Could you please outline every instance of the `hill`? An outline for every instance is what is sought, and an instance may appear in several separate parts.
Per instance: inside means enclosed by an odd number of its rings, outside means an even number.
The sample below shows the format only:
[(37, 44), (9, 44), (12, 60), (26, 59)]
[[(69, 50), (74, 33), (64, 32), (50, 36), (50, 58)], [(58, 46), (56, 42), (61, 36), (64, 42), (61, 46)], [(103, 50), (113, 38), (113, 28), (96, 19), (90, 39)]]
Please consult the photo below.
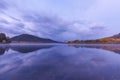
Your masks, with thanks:
[(114, 35), (108, 38), (120, 38), (120, 33), (115, 35)]
[(85, 43), (91, 44), (95, 44), (93, 43), (97, 44), (95, 43), (100, 44), (105, 44), (103, 43), (112, 44), (119, 44), (120, 42), (120, 33), (115, 35), (114, 35), (110, 37), (107, 37), (94, 40), (79, 40), (69, 41), (66, 43), (71, 44), (87, 44)]
[(39, 37), (27, 34), (21, 34), (23, 35), (19, 35), (12, 38), (11, 39), (12, 42), (26, 42), (39, 43), (58, 43), (58, 42), (50, 39), (40, 38)]

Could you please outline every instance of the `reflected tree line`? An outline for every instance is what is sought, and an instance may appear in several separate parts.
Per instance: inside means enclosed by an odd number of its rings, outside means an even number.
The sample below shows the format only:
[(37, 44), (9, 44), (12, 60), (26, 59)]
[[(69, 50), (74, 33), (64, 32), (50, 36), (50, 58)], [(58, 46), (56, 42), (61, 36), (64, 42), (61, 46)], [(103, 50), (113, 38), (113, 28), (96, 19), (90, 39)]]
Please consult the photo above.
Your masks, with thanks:
[(10, 50), (9, 49), (9, 47), (5, 46), (0, 46), (0, 55), (3, 55), (5, 52), (6, 51)]
[(102, 45), (72, 45), (76, 48), (93, 48), (106, 50), (114, 52), (120, 54), (120, 45), (104, 45), (100, 44)]

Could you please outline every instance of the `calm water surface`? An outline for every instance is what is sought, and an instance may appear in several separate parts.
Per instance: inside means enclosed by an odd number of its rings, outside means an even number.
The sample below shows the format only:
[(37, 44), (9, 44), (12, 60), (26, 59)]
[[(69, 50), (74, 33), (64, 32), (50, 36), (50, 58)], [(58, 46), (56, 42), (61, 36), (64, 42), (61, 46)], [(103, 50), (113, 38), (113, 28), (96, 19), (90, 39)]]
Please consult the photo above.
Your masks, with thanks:
[(0, 80), (120, 80), (120, 45), (1, 45), (0, 48)]

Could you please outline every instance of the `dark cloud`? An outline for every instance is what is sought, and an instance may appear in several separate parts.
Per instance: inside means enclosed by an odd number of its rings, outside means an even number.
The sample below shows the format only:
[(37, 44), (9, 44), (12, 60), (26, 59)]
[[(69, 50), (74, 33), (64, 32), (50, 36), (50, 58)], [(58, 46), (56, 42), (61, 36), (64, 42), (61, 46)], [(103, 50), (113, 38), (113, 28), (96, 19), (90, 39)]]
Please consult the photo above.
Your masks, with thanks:
[(10, 16), (6, 14), (8, 16), (12, 19), (20, 22), (21, 20), (16, 18), (12, 16)]
[(19, 23), (15, 25), (20, 28), (24, 28), (26, 26), (22, 23)]
[(0, 0), (0, 10), (7, 9), (8, 8), (8, 4), (3, 0)]
[(5, 24), (9, 25), (8, 24), (10, 23), (6, 20), (2, 19), (1, 18), (0, 23)]

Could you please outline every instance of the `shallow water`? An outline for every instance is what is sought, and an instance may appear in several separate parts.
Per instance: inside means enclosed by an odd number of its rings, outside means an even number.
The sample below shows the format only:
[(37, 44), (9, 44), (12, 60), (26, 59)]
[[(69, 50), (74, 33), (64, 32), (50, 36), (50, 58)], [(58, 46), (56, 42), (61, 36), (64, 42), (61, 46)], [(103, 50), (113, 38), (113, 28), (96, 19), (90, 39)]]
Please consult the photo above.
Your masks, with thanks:
[(47, 45), (41, 44), (43, 45), (1, 45), (0, 48), (0, 80), (120, 80), (120, 45), (95, 45), (51, 45)]

